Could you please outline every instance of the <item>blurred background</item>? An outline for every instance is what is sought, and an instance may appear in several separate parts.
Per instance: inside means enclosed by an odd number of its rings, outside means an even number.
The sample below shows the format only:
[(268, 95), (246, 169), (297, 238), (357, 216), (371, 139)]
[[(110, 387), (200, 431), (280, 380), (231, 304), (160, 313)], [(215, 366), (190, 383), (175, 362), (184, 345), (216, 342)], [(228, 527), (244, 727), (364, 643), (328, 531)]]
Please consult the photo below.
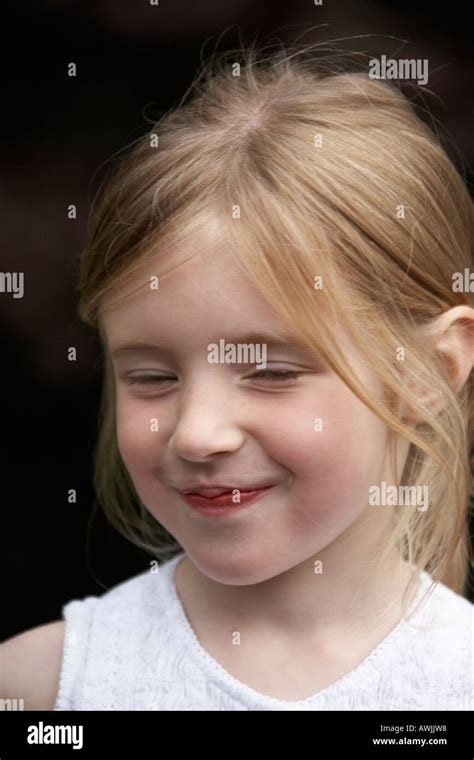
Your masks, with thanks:
[[(100, 182), (103, 162), (151, 127), (145, 118), (156, 119), (178, 101), (195, 76), (202, 57), (255, 40), (318, 42), (354, 37), (342, 46), (380, 56), (429, 59), (430, 75), (426, 100), (432, 113), (450, 133), (464, 160), (468, 185), (472, 194), (474, 83), (472, 33), (467, 10), (411, 0), (324, 0), (321, 6), (310, 0), (199, 0), (160, 0), (156, 7), (147, 0), (55, 0), (19, 5), (3, 17), (2, 120), (0, 192), (2, 241), (0, 263), (1, 272), (24, 272), (25, 290), (23, 299), (0, 293), (2, 392), (2, 527), (1, 532), (2, 614), (0, 620), (0, 640), (26, 629), (58, 618), (64, 601), (99, 593), (149, 566), (150, 558), (110, 529), (95, 503), (92, 482), (92, 453), (96, 434), (101, 382), (99, 347), (95, 336), (78, 321), (75, 279), (91, 202)], [(67, 362), (67, 347), (77, 347), (77, 362)], [(67, 77), (67, 63), (77, 63), (78, 77)], [(78, 219), (67, 219), (67, 205), (77, 205)], [(67, 503), (70, 488), (77, 490), (77, 504)]]

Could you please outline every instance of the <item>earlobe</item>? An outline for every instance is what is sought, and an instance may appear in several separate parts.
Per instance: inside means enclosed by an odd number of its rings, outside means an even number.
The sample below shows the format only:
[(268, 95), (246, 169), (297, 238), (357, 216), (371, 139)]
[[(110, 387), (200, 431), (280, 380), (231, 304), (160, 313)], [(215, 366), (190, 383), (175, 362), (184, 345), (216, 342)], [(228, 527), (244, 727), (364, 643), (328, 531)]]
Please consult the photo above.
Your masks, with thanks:
[[(437, 392), (426, 387), (420, 386), (414, 389), (414, 393), (419, 401), (425, 408), (430, 410), (432, 414), (437, 415), (442, 409), (444, 405), (444, 401), (441, 392)], [(404, 400), (400, 400), (399, 415), (401, 421), (409, 425), (416, 425), (424, 422), (424, 417), (419, 413)]]

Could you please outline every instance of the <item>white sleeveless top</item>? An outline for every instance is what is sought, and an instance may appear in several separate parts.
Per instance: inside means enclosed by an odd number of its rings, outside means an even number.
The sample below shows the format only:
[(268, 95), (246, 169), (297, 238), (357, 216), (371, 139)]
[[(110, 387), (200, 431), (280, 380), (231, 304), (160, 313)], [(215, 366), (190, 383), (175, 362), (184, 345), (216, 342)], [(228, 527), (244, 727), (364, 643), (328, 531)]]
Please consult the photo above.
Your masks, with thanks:
[[(233, 677), (201, 646), (188, 620), (175, 587), (174, 572), (184, 552), (160, 565), (157, 574), (147, 570), (113, 587), (102, 595), (72, 600), (64, 605), (65, 634), (59, 688), (53, 710), (404, 710), (473, 710), (473, 604), (439, 583), (411, 621), (402, 620), (375, 649), (357, 667), (323, 690), (304, 700), (288, 702), (262, 694)], [(424, 571), (414, 605), (431, 581)]]

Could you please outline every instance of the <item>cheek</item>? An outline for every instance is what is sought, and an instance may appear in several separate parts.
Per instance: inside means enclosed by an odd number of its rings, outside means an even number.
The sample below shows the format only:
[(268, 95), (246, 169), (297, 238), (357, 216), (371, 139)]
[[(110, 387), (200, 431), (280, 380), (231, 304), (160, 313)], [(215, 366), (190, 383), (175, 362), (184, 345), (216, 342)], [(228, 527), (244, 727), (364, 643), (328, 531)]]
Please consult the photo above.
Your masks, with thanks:
[(138, 481), (144, 477), (150, 469), (152, 460), (156, 455), (157, 437), (161, 434), (152, 429), (153, 412), (143, 404), (139, 404), (125, 401), (118, 401), (116, 421), (117, 427), (117, 442), (120, 453), (126, 467), (136, 486)]
[(117, 405), (117, 443), (122, 458), (140, 501), (157, 520), (172, 534), (179, 529), (176, 522), (176, 509), (162, 483), (157, 478), (157, 464), (163, 451), (161, 423), (157, 432), (151, 429), (152, 421), (156, 419), (160, 420), (153, 409), (153, 405), (145, 402), (137, 403), (127, 399), (125, 403)]
[[(369, 486), (378, 482), (383, 468), (388, 441), (388, 431), (385, 424), (380, 420), (344, 386), (335, 387), (333, 383), (330, 388), (318, 388), (317, 404), (310, 399), (302, 399), (299, 404), (280, 405), (279, 414), (265, 445), (268, 454), (287, 468), (295, 476), (292, 488), (296, 513), (313, 517), (324, 516), (336, 519), (347, 512), (357, 512), (367, 504)], [(322, 429), (315, 428), (315, 419), (321, 420)]]

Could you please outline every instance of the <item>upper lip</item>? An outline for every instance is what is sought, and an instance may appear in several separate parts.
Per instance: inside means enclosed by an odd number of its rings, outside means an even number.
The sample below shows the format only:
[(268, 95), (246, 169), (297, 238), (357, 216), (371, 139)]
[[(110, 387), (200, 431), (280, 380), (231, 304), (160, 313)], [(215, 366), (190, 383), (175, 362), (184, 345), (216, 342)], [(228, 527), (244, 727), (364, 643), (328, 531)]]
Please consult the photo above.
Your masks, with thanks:
[(259, 485), (252, 485), (246, 486), (242, 485), (218, 484), (213, 483), (211, 484), (198, 484), (187, 486), (182, 489), (178, 489), (182, 493), (209, 493), (212, 495), (219, 495), (223, 493), (235, 490), (244, 491), (251, 491), (258, 490), (272, 486), (274, 483), (267, 483)]

